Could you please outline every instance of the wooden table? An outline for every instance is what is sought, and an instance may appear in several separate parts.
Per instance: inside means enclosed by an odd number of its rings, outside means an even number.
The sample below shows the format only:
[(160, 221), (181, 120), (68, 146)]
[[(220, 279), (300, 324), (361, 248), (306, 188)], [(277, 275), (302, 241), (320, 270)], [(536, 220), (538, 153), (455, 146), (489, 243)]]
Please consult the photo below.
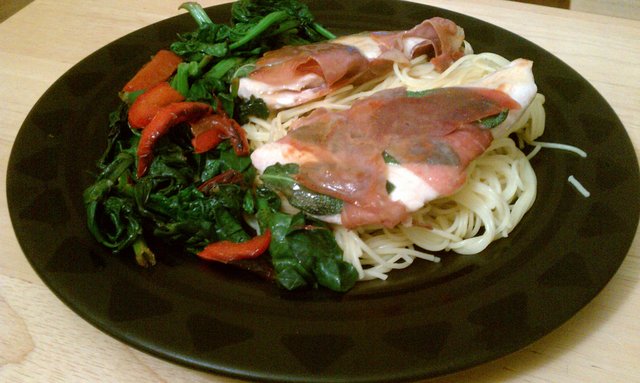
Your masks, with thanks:
[[(104, 334), (80, 318), (57, 299), (32, 270), (18, 244), (9, 219), (5, 192), (0, 197), (0, 341), (0, 382), (230, 382), (235, 380), (192, 370), (166, 362), (138, 351)], [(143, 26), (177, 14), (180, 1), (124, 0), (36, 0), (0, 25), (0, 175), (3, 188), (6, 183), (6, 169), (12, 144), (25, 117), (36, 101), (55, 80), (84, 57), (108, 43)], [(490, 363), (452, 375), (433, 380), (433, 382), (640, 382), (640, 243), (636, 237), (629, 254), (614, 278), (592, 302), (564, 325), (525, 349)], [(598, 89), (618, 113), (630, 135), (638, 154), (640, 141), (640, 22), (501, 0), (420, 0), (425, 3), (471, 15), (512, 31), (542, 46), (572, 66)], [(206, 7), (223, 1), (202, 0)]]

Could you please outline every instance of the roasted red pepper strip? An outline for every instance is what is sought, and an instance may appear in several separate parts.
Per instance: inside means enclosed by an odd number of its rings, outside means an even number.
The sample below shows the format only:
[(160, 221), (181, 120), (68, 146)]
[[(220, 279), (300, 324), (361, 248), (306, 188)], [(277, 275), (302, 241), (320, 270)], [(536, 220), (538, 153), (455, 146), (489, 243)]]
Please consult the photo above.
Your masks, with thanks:
[(233, 119), (229, 119), (230, 123), (230, 131), (229, 129), (231, 143), (235, 152), (238, 156), (248, 156), (250, 152), (249, 145), (245, 130)]
[(239, 156), (248, 156), (250, 151), (249, 144), (244, 129), (234, 120), (230, 118), (219, 108), (216, 114), (208, 115), (204, 117), (200, 120), (192, 124), (192, 132), (194, 135), (192, 142), (196, 153), (203, 153), (216, 147), (223, 139), (230, 139), (235, 153)]
[(160, 50), (154, 55), (150, 61), (146, 63), (122, 89), (123, 92), (131, 92), (139, 90), (145, 90), (159, 83), (167, 80), (175, 71), (182, 60), (179, 56), (168, 50)]
[(191, 130), (194, 136), (192, 142), (195, 153), (204, 153), (216, 147), (222, 140), (229, 138), (228, 128), (225, 126), (229, 124), (228, 119), (225, 115), (219, 114), (211, 114), (205, 116), (191, 125)]
[(158, 139), (168, 132), (174, 126), (180, 123), (194, 121), (213, 111), (211, 106), (207, 104), (198, 102), (178, 102), (162, 107), (148, 125), (143, 129), (137, 150), (138, 162), (137, 175), (139, 179), (145, 174), (153, 159), (153, 148)]
[(198, 255), (200, 257), (207, 260), (211, 260), (226, 263), (238, 260), (256, 258), (265, 252), (268, 248), (270, 243), (271, 235), (270, 231), (266, 230), (263, 234), (244, 242), (238, 243), (227, 241), (221, 241), (212, 243), (206, 246)]
[(183, 95), (172, 87), (168, 82), (164, 81), (152, 87), (144, 93), (137, 97), (135, 101), (130, 108), (128, 114), (128, 120), (131, 127), (139, 129), (143, 128), (148, 125), (161, 108), (172, 103), (183, 101), (185, 99)]
[(212, 190), (218, 185), (223, 184), (239, 184), (244, 180), (244, 176), (240, 172), (230, 169), (226, 171), (221, 173), (202, 183), (197, 189), (206, 195), (211, 194)]

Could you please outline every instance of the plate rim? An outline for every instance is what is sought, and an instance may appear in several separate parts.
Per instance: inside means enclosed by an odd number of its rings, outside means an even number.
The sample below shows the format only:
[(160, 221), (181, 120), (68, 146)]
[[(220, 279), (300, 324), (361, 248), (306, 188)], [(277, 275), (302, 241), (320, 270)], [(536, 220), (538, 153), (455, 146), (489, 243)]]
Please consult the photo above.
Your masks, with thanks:
[[(77, 314), (102, 331), (119, 340), (129, 345), (142, 350), (158, 357), (192, 367), (209, 371), (213, 370), (196, 363), (188, 358), (182, 358), (178, 355), (171, 356), (145, 344), (137, 343), (124, 335), (114, 332), (113, 328), (106, 327), (89, 315), (76, 305), (77, 302), (69, 301), (67, 297), (60, 291), (51, 288), (50, 276), (27, 254), (23, 244), (24, 240), (20, 238), (16, 229), (15, 225), (13, 225), (16, 236), (25, 255), (33, 268), (51, 291), (66, 305), (71, 308)], [(520, 39), (524, 40), (559, 61), (589, 86), (591, 91), (596, 93), (611, 110), (616, 118), (618, 118), (616, 124), (622, 127), (623, 131), (627, 136), (627, 140), (631, 141), (622, 123), (606, 100), (576, 71), (552, 54), (532, 42), (514, 34), (505, 29), (488, 23), (479, 19), (431, 6), (415, 3), (403, 2), (396, 2), (405, 4), (399, 6), (409, 6), (427, 9), (431, 11), (444, 11), (443, 13), (458, 15), (473, 19), (478, 23), (488, 25), (502, 33), (508, 33), (513, 35)], [(214, 369), (213, 372), (234, 377), (277, 381), (281, 380), (281, 376), (273, 377), (258, 374), (254, 375), (249, 374), (245, 371), (237, 371), (233, 369), (224, 370), (220, 365), (218, 369)], [(29, 120), (27, 116), (14, 142), (10, 156), (7, 174), (7, 197), (11, 193), (9, 185), (10, 171), (16, 169), (16, 160), (14, 154), (21, 135), (26, 131), (25, 126)], [(45, 100), (50, 90), (58, 84), (79, 65), (88, 60), (105, 46), (101, 48), (76, 64), (52, 84), (36, 103), (33, 108), (29, 113), (29, 115), (36, 109), (39, 104)], [(155, 28), (170, 19), (168, 19), (150, 25), (135, 31), (109, 44), (113, 44), (130, 36), (139, 33), (142, 29), (151, 28)], [(11, 198), (7, 198), (12, 223), (21, 219), (18, 212), (13, 208)], [(229, 3), (221, 5), (207, 8), (209, 15), (213, 11), (227, 8), (231, 5)], [(398, 377), (404, 380), (429, 377), (429, 374), (422, 374), (418, 375), (406, 376)], [(468, 368), (495, 358), (490, 357), (483, 361), (476, 361), (465, 368)], [(301, 376), (291, 376), (286, 378), (287, 381), (300, 381)], [(625, 253), (615, 270), (619, 268), (631, 244), (630, 240)], [(378, 378), (370, 379), (354, 380), (357, 381), (381, 381)], [(440, 372), (447, 373), (460, 370), (457, 368)], [(559, 324), (556, 327), (571, 318), (572, 314)], [(546, 332), (530, 342), (532, 342), (547, 334)], [(583, 308), (584, 304), (575, 310), (576, 312)], [(614, 272), (607, 280), (607, 282), (616, 273)], [(525, 347), (520, 346), (510, 352)], [(606, 285), (606, 281), (599, 290), (599, 291)], [(587, 300), (589, 301), (594, 298), (597, 294)], [(175, 16), (171, 18), (174, 19), (181, 16)], [(637, 214), (636, 212), (636, 228), (637, 226)], [(321, 379), (317, 381), (330, 381)], [(637, 166), (637, 157), (635, 161)]]

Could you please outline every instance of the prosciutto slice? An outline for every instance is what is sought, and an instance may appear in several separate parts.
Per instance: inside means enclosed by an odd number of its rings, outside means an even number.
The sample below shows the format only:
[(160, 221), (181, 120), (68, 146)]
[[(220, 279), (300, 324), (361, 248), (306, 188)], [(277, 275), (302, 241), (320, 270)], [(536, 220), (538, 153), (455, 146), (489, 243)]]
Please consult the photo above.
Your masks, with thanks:
[[(405, 219), (409, 213), (406, 205), (391, 199), (387, 189), (388, 174), (384, 156), (389, 156), (428, 185), (434, 195), (450, 195), (464, 183), (466, 175), (465, 170), (469, 162), (484, 152), (493, 140), (490, 130), (483, 129), (478, 120), (498, 114), (506, 109), (519, 109), (520, 105), (503, 92), (489, 88), (440, 88), (422, 97), (411, 97), (403, 87), (382, 91), (367, 99), (356, 102), (349, 110), (335, 112), (319, 109), (297, 122), (289, 134), (276, 143), (284, 145), (308, 160), (301, 163), (296, 181), (310, 189), (345, 201), (340, 223), (350, 228), (368, 224), (381, 224), (391, 228)], [(261, 156), (259, 148), (253, 156)]]
[(289, 46), (267, 53), (257, 62), (255, 70), (247, 77), (240, 80), (238, 95), (244, 98), (257, 97), (263, 99), (271, 109), (278, 109), (295, 106), (324, 96), (338, 88), (353, 83), (360, 83), (384, 74), (391, 70), (394, 62), (407, 63), (413, 58), (426, 53), (437, 70), (442, 71), (463, 55), (464, 31), (450, 20), (436, 17), (424, 21), (408, 31), (392, 32), (370, 32), (341, 37), (331, 41), (301, 46)]
[[(387, 90), (355, 103), (350, 110), (335, 113), (322, 108), (297, 121), (288, 135), (281, 140), (261, 146), (250, 155), (253, 163), (261, 174), (269, 165), (295, 163), (300, 165), (299, 182), (310, 189), (342, 199), (346, 202), (340, 215), (317, 217), (328, 222), (341, 223), (349, 227), (371, 224), (393, 226), (433, 199), (453, 193), (466, 181), (465, 169), (470, 162), (484, 152), (494, 137), (501, 137), (508, 134), (512, 125), (530, 103), (537, 91), (532, 72), (532, 61), (518, 59), (503, 68), (479, 80), (460, 87), (440, 89), (419, 98), (409, 97), (404, 89)], [(477, 123), (478, 119), (509, 108), (508, 116), (504, 122), (490, 130), (482, 129)], [(391, 163), (382, 159), (385, 152), (398, 163)], [(387, 182), (396, 187), (387, 192)]]

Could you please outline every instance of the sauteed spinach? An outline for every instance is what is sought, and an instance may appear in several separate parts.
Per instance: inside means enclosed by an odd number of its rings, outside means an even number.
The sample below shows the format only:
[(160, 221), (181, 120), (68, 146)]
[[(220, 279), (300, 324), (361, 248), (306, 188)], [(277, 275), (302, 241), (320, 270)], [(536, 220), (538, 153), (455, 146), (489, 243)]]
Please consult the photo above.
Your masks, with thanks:
[[(242, 123), (251, 115), (266, 117), (269, 112), (261, 99), (242, 100), (237, 97), (237, 80), (251, 71), (257, 58), (265, 52), (282, 46), (320, 41), (334, 36), (316, 22), (306, 6), (294, 0), (242, 0), (232, 5), (230, 25), (214, 24), (198, 3), (186, 3), (181, 6), (192, 15), (197, 24), (197, 30), (180, 34), (170, 48), (182, 61), (167, 81), (183, 100), (185, 119), (161, 124), (152, 122), (141, 130), (130, 126), (128, 118), (132, 105), (152, 89), (121, 92), (122, 103), (110, 116), (106, 149), (98, 161), (96, 180), (83, 192), (89, 230), (97, 241), (116, 253), (133, 253), (138, 264), (147, 267), (156, 264), (156, 255), (150, 244), (160, 240), (181, 247), (185, 252), (199, 254), (212, 243), (217, 243), (216, 251), (229, 252), (251, 250), (268, 244), (268, 251), (256, 259), (231, 260), (230, 263), (274, 278), (279, 285), (287, 289), (320, 285), (338, 291), (351, 289), (357, 279), (355, 268), (342, 260), (342, 254), (329, 227), (301, 213), (292, 215), (281, 212), (279, 196), (259, 180), (248, 156), (240, 150), (243, 131), (235, 121)], [(194, 151), (194, 132), (189, 125), (188, 107), (198, 106), (202, 110), (206, 108), (227, 124), (221, 141), (205, 152)], [(151, 165), (141, 171), (138, 167), (140, 154), (137, 150), (142, 140), (148, 140), (144, 130), (156, 124), (162, 136), (154, 136)], [(287, 194), (287, 182), (279, 182), (275, 190)], [(335, 201), (322, 201), (335, 211)], [(261, 263), (257, 268), (253, 261)]]

